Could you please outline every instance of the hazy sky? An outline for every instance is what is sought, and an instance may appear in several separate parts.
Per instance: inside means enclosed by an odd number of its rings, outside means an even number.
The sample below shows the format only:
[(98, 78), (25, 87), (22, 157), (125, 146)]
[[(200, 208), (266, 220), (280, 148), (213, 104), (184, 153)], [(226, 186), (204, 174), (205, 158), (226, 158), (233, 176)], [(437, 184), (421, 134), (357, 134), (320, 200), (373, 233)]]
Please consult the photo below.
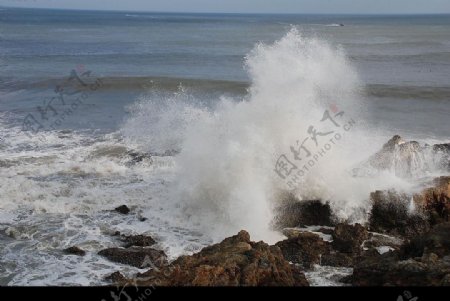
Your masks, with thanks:
[(164, 11), (171, 12), (208, 12), (261, 13), (450, 13), (450, 0), (0, 0), (0, 6), (32, 7), (47, 8), (93, 9), (108, 10)]

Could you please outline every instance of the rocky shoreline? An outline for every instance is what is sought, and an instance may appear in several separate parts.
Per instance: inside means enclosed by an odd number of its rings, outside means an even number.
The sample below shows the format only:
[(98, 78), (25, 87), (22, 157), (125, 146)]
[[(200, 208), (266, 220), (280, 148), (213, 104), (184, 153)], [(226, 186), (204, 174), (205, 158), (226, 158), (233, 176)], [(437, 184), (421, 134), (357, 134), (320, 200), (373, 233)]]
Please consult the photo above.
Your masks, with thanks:
[[(249, 233), (243, 230), (219, 243), (204, 248), (196, 254), (179, 257), (170, 263), (163, 251), (152, 248), (156, 241), (151, 237), (142, 235), (128, 236), (116, 235), (123, 244), (123, 248), (111, 248), (100, 251), (100, 255), (112, 261), (140, 268), (149, 268), (146, 272), (127, 278), (118, 271), (107, 277), (111, 284), (125, 285), (160, 286), (310, 286), (305, 274), (319, 266), (352, 268), (350, 275), (338, 279), (341, 285), (366, 286), (450, 286), (450, 176), (441, 176), (425, 183), (420, 192), (410, 194), (400, 193), (394, 190), (375, 191), (369, 196), (372, 205), (365, 224), (351, 224), (340, 221), (334, 216), (330, 205), (319, 200), (300, 201), (288, 193), (283, 194), (273, 226), (285, 235), (286, 239), (270, 245), (262, 241), (257, 242), (251, 241)], [(369, 165), (378, 169), (392, 168), (393, 156), (397, 160), (394, 167), (405, 175), (411, 175), (416, 167), (415, 162), (427, 152), (439, 155), (432, 162), (448, 172), (450, 168), (450, 144), (421, 147), (417, 142), (403, 142), (399, 136), (394, 136), (379, 152), (369, 159), (365, 167)], [(69, 254), (82, 256), (86, 253), (75, 246), (64, 251)], [(122, 206), (116, 210), (125, 215), (129, 212), (128, 208)], [(422, 168), (430, 167), (422, 164)]]

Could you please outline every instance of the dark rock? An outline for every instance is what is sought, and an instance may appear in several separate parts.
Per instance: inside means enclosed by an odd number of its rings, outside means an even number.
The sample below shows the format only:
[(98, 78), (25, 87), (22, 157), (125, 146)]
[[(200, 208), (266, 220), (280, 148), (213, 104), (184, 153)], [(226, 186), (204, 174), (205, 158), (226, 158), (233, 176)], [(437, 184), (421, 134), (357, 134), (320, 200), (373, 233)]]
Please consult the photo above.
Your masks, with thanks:
[(384, 249), (388, 248), (391, 250), (396, 250), (398, 251), (403, 243), (403, 240), (399, 238), (391, 236), (384, 235), (377, 233), (372, 233), (372, 237), (368, 240), (366, 240), (363, 244), (363, 249), (368, 250), (374, 250), (378, 253), (380, 253), (381, 249), (384, 248)]
[(332, 213), (329, 203), (324, 204), (319, 200), (301, 201), (290, 194), (284, 194), (282, 197), (280, 206), (276, 210), (276, 216), (274, 222), (275, 228), (279, 229), (312, 225), (331, 226), (333, 225), (332, 217)]
[(105, 276), (105, 280), (107, 280), (117, 284), (127, 283), (128, 281), (128, 280), (124, 275), (117, 271), (106, 277)]
[(320, 232), (324, 234), (331, 235), (332, 235), (332, 234), (334, 231), (334, 229), (328, 228), (320, 228), (315, 232)]
[(344, 284), (349, 284), (351, 285), (353, 281), (353, 275), (347, 275), (349, 276), (344, 276), (346, 277), (341, 278), (339, 282), (343, 283)]
[(432, 151), (433, 153), (433, 157), (435, 164), (437, 168), (442, 169), (449, 171), (450, 171), (450, 143), (445, 143), (447, 144), (439, 144), (433, 145)]
[(241, 231), (237, 235), (227, 238), (220, 243), (210, 246), (191, 256), (182, 256), (175, 260), (170, 266), (166, 266), (160, 269), (152, 269), (140, 275), (136, 282), (140, 285), (177, 286), (307, 286), (308, 284), (303, 273), (285, 260), (280, 249), (275, 246), (270, 246), (263, 242), (252, 242), (247, 231)]
[(144, 247), (148, 247), (154, 245), (156, 242), (152, 237), (143, 235), (133, 235), (129, 236), (125, 236), (121, 239), (126, 243), (125, 248), (128, 248), (132, 246)]
[(145, 160), (150, 160), (148, 161), (152, 162), (152, 156), (149, 154), (145, 153), (141, 153), (134, 151), (130, 151), (127, 153), (130, 158), (131, 156), (131, 163), (135, 164), (138, 163), (139, 163)]
[(433, 151), (437, 152), (448, 153), (450, 154), (450, 143), (447, 143), (443, 144), (437, 144), (433, 145)]
[(435, 225), (444, 222), (449, 221), (450, 207), (450, 176), (443, 176), (433, 180), (430, 187), (425, 189), (420, 193), (413, 196), (414, 201), (417, 206), (421, 212), (427, 216), (429, 221), (431, 225)]
[(320, 264), (324, 266), (343, 267), (352, 267), (353, 265), (353, 256), (349, 254), (345, 253), (335, 252), (331, 252), (333, 253), (322, 255), (321, 259)]
[(131, 247), (129, 248), (112, 248), (101, 250), (98, 254), (105, 257), (111, 261), (129, 265), (134, 266), (139, 268), (154, 267), (159, 267), (167, 265), (167, 256), (163, 251), (157, 250), (151, 248), (137, 247)]
[(436, 254), (438, 257), (450, 256), (450, 222), (446, 222), (448, 223), (443, 223), (436, 226), (431, 230), (423, 235), (414, 238), (410, 241), (404, 244), (401, 248), (400, 255), (402, 259), (406, 259), (410, 258), (421, 257), (430, 253)]
[(362, 243), (369, 238), (369, 234), (367, 230), (363, 226), (359, 224), (351, 225), (341, 223), (336, 226), (332, 235), (333, 239), (332, 246), (337, 251), (345, 253), (353, 253), (358, 254), (361, 250)]
[(74, 246), (67, 248), (63, 250), (64, 253), (72, 255), (82, 256), (86, 255), (86, 252), (78, 247)]
[(125, 215), (129, 213), (130, 211), (130, 210), (126, 205), (122, 205), (114, 209), (116, 211), (122, 214), (126, 214)]
[[(434, 179), (429, 185), (430, 187), (424, 189), (419, 193), (412, 195), (408, 195), (392, 191), (377, 191), (371, 194), (372, 208), (369, 220), (369, 225), (371, 230), (377, 232), (386, 233), (398, 236), (413, 237), (429, 231), (432, 226), (449, 220), (450, 206), (450, 177), (444, 176)], [(411, 206), (415, 207), (413, 211), (410, 210)]]
[(353, 285), (364, 286), (430, 286), (445, 285), (448, 280), (448, 275), (450, 272), (450, 237), (448, 234), (450, 230), (450, 223), (443, 223), (438, 225), (430, 231), (411, 240), (403, 244), (399, 251), (394, 251), (381, 255), (373, 253), (369, 256), (366, 255), (362, 257), (354, 264)]
[(401, 194), (391, 190), (392, 191), (377, 191), (371, 194), (372, 207), (369, 218), (369, 227), (371, 231), (390, 234), (390, 235), (412, 237), (418, 234), (428, 231), (430, 227), (427, 217), (419, 213), (410, 213), (409, 210), (411, 198), (412, 197), (405, 194)]
[(276, 246), (280, 248), (283, 255), (286, 260), (302, 265), (303, 267), (307, 269), (311, 268), (314, 264), (319, 264), (322, 254), (328, 254), (330, 251), (330, 244), (326, 242), (316, 234), (308, 232), (303, 232), (294, 237), (276, 243)]
[(372, 258), (362, 261), (355, 265), (352, 277), (352, 284), (356, 286), (435, 286), (444, 284), (450, 271), (450, 257), (439, 260), (434, 259), (430, 261), (426, 258), (411, 259), (398, 261), (396, 257), (390, 254), (386, 254), (389, 256), (382, 256), (379, 258)]

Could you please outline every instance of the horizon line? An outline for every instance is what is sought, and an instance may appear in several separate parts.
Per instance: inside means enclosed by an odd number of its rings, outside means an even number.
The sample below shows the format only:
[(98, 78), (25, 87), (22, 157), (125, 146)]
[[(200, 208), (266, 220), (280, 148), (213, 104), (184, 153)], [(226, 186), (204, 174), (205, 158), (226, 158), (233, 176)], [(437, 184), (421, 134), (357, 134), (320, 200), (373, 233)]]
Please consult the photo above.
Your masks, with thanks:
[(346, 13), (342, 12), (338, 13), (323, 12), (319, 13), (313, 12), (300, 12), (296, 13), (276, 12), (221, 12), (203, 11), (205, 12), (197, 11), (160, 11), (156, 10), (152, 11), (144, 10), (138, 10), (104, 9), (93, 9), (71, 8), (56, 8), (34, 7), (26, 7), (8, 6), (0, 5), (0, 8), (17, 9), (42, 10), (50, 10), (73, 11), (81, 11), (104, 12), (122, 12), (145, 13), (152, 13), (175, 14), (219, 14), (242, 15), (342, 15), (365, 16), (379, 16), (383, 15), (390, 16), (403, 16), (426, 15), (450, 15), (450, 12), (438, 13), (439, 12), (413, 13), (402, 13), (398, 12), (380, 13)]

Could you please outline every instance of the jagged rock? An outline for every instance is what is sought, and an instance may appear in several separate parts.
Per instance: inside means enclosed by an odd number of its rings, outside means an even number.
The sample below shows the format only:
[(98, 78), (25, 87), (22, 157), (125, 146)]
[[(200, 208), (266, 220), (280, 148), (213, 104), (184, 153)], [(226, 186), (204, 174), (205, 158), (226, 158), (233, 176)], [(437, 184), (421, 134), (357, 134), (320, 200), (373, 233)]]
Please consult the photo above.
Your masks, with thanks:
[(386, 252), (394, 250), (399, 250), (402, 244), (403, 244), (403, 240), (399, 238), (391, 236), (384, 235), (377, 233), (370, 233), (372, 234), (371, 238), (365, 241), (362, 246), (364, 251), (365, 250), (375, 250), (380, 254), (386, 253)]
[(371, 166), (377, 169), (381, 170), (385, 170), (390, 168), (393, 161), (393, 155), (395, 150), (398, 145), (405, 143), (399, 135), (395, 135), (386, 143), (383, 146), (381, 150), (370, 157), (368, 161)]
[(283, 228), (281, 232), (288, 238), (295, 238), (304, 233), (307, 232), (313, 233), (321, 235), (323, 233), (322, 238), (327, 241), (328, 239), (323, 238), (329, 236), (330, 236), (329, 240), (331, 240), (331, 235), (334, 231), (333, 228), (320, 228), (314, 227), (312, 228), (306, 228), (308, 229), (302, 228)]
[(274, 221), (275, 228), (279, 229), (313, 225), (332, 226), (333, 224), (332, 212), (329, 203), (324, 204), (319, 200), (315, 200), (301, 201), (289, 194), (282, 197), (281, 204), (276, 210), (277, 215)]
[(124, 275), (117, 271), (106, 277), (105, 276), (105, 280), (111, 281), (112, 282), (116, 284), (123, 284), (128, 282), (128, 280)]
[(396, 257), (389, 254), (387, 256), (379, 258), (370, 258), (355, 265), (352, 277), (352, 284), (356, 286), (437, 286), (445, 284), (447, 276), (450, 272), (450, 257), (448, 256), (440, 260), (424, 258), (412, 259), (397, 261)]
[(140, 268), (155, 267), (161, 267), (167, 264), (167, 256), (163, 251), (157, 250), (151, 248), (137, 247), (132, 247), (128, 248), (110, 248), (102, 250), (97, 254), (103, 256), (112, 261), (133, 266)]
[(442, 222), (449, 221), (450, 207), (450, 176), (443, 176), (433, 180), (432, 187), (424, 189), (422, 192), (413, 196), (414, 202), (418, 206), (420, 211), (426, 213), (428, 217), (431, 224), (434, 225)]
[(289, 239), (297, 238), (297, 237), (305, 232), (305, 231), (295, 228), (286, 228), (282, 230), (282, 234), (286, 236)]
[(133, 246), (144, 247), (148, 247), (153, 245), (157, 242), (150, 236), (140, 235), (132, 235), (130, 236), (124, 236), (123, 235), (122, 240), (126, 243), (125, 248), (128, 248)]
[(405, 259), (417, 257), (421, 257), (430, 253), (436, 254), (438, 257), (450, 256), (450, 222), (446, 222), (438, 225), (427, 233), (423, 235), (419, 236), (404, 244), (401, 248), (400, 256)]
[(130, 210), (126, 205), (122, 205), (114, 209), (116, 211), (122, 214), (126, 214), (125, 215), (129, 213), (130, 211)]
[(331, 235), (332, 235), (332, 234), (334, 231), (334, 229), (330, 228), (322, 228), (324, 227), (320, 228), (315, 232), (320, 232), (324, 234)]
[(429, 232), (419, 236), (406, 243), (401, 246), (400, 251), (394, 251), (381, 255), (374, 253), (368, 255), (366, 254), (355, 263), (352, 279), (353, 285), (364, 286), (430, 286), (445, 285), (448, 280), (448, 275), (450, 272), (450, 238), (448, 234), (450, 230), (450, 223), (444, 223), (437, 226)]
[(353, 253), (358, 254), (361, 250), (362, 243), (369, 238), (369, 233), (366, 228), (359, 224), (351, 225), (341, 223), (341, 224), (336, 225), (335, 229), (332, 235), (333, 238), (332, 247), (336, 250), (343, 253)]
[(150, 270), (137, 276), (137, 284), (142, 285), (175, 286), (307, 286), (308, 284), (303, 273), (285, 260), (280, 249), (275, 246), (270, 246), (263, 242), (251, 242), (249, 234), (245, 231), (241, 231), (237, 235), (227, 238), (220, 243), (204, 248), (200, 252), (190, 256), (182, 256), (177, 259), (169, 266)]
[(450, 154), (450, 143), (447, 143), (443, 144), (437, 144), (433, 145), (433, 151), (438, 152), (440, 152)]
[[(418, 172), (422, 172), (428, 170), (422, 148), (418, 142), (414, 141), (405, 142), (399, 135), (394, 135), (388, 142), (383, 145), (382, 149), (368, 159), (368, 161), (362, 165), (362, 169), (372, 168), (378, 171), (389, 170), (394, 171), (396, 175), (403, 177), (412, 177)], [(358, 168), (356, 173), (358, 174)]]
[(410, 237), (427, 232), (432, 226), (449, 220), (450, 206), (450, 177), (445, 176), (434, 179), (430, 184), (431, 187), (426, 188), (419, 193), (413, 195), (409, 195), (391, 190), (392, 191), (377, 191), (371, 194), (371, 200), (373, 205), (370, 213), (369, 226), (372, 231)]
[(430, 226), (427, 217), (419, 212), (415, 213), (410, 211), (411, 205), (411, 196), (393, 191), (376, 191), (370, 195), (372, 206), (369, 218), (369, 227), (371, 231), (391, 234), (389, 235), (411, 237), (429, 230)]
[(99, 157), (111, 157), (111, 158), (124, 156), (122, 155), (125, 154), (127, 150), (125, 146), (109, 146), (105, 147), (100, 147), (95, 149), (90, 155), (90, 157), (98, 158)]
[(74, 246), (67, 248), (62, 251), (65, 253), (71, 255), (83, 256), (86, 255), (86, 252), (80, 248), (75, 246)]
[(311, 268), (315, 264), (320, 264), (320, 259), (322, 254), (328, 254), (330, 251), (330, 244), (322, 239), (316, 234), (308, 232), (302, 232), (293, 237), (276, 243), (276, 246), (280, 248), (283, 255), (286, 260), (302, 265), (303, 267), (307, 269)]
[(353, 265), (353, 257), (351, 254), (338, 252), (333, 252), (331, 253), (322, 255), (321, 259), (320, 264), (324, 266), (343, 267), (352, 267)]
[(443, 169), (449, 171), (450, 171), (450, 143), (445, 143), (447, 144), (437, 144), (433, 145), (432, 150), (434, 162), (437, 168)]
[(130, 163), (134, 164), (139, 163), (145, 160), (149, 160), (151, 163), (153, 161), (151, 154), (144, 153), (140, 153), (135, 151), (131, 151), (127, 152), (128, 156), (132, 158), (131, 159)]

